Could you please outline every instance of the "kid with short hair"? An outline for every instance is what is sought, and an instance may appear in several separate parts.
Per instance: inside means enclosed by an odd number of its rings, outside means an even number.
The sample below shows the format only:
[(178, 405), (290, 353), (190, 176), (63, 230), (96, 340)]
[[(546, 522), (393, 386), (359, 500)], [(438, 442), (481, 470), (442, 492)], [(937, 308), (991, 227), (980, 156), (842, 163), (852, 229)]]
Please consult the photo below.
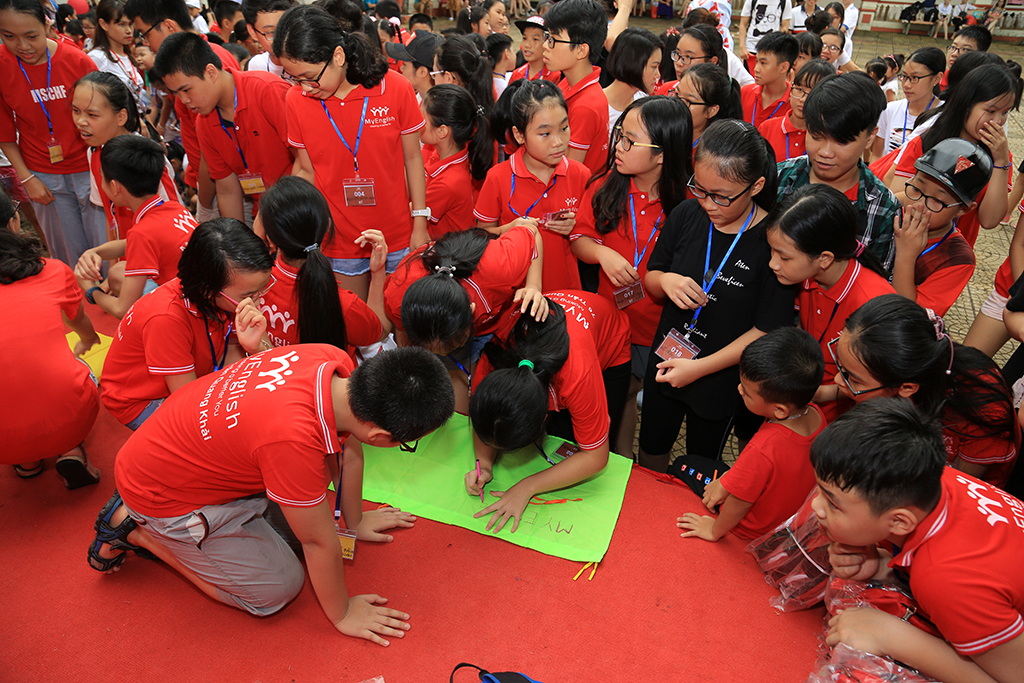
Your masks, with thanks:
[(891, 272), (895, 255), (892, 228), (893, 220), (899, 209), (899, 203), (891, 191), (870, 170), (862, 160), (865, 151), (875, 138), (878, 118), (886, 105), (885, 98), (875, 82), (863, 73), (842, 74), (812, 89), (804, 104), (804, 116), (808, 131), (806, 139), (807, 155), (781, 162), (778, 167), (780, 200), (803, 185), (819, 183), (828, 185), (845, 194), (857, 210), (857, 239), (878, 257), (887, 272)]
[(806, 64), (797, 72), (789, 91), (789, 103), (790, 111), (786, 114), (769, 119), (758, 126), (758, 130), (772, 146), (778, 163), (801, 156), (806, 153), (806, 138), (807, 128), (804, 116), (804, 107), (808, 96), (813, 89), (827, 79), (835, 77), (834, 69), (822, 60), (812, 60)]
[(492, 72), (495, 94), (498, 98), (508, 85), (507, 74), (512, 71), (515, 65), (515, 59), (512, 53), (512, 39), (505, 33), (493, 33), (486, 38), (487, 51), (493, 65)]
[(263, 48), (261, 53), (252, 57), (247, 64), (247, 71), (264, 71), (280, 77), (284, 71), (272, 50), (273, 39), (277, 24), (281, 16), (289, 9), (296, 4), (296, 0), (242, 0), (241, 9), (250, 36)]
[(799, 43), (795, 37), (787, 33), (773, 32), (759, 41), (754, 70), (755, 83), (742, 87), (741, 96), (743, 104), (744, 119), (756, 127), (768, 120), (778, 116), (785, 116), (790, 111), (789, 96), (790, 89), (787, 79), (791, 69), (799, 54)]
[(608, 125), (608, 101), (599, 83), (600, 67), (595, 66), (607, 35), (607, 21), (603, 7), (594, 0), (561, 0), (545, 16), (546, 39), (544, 45), (544, 61), (548, 68), (562, 73), (563, 79), (559, 84), (568, 108), (570, 123), (570, 136), (569, 149), (566, 155), (570, 160), (581, 162), (593, 173), (600, 171), (606, 160), (609, 140)]
[(1005, 683), (1019, 680), (1024, 647), (1024, 574), (1018, 570), (1024, 561), (1024, 504), (995, 487), (948, 467), (942, 433), (931, 417), (903, 398), (879, 398), (857, 406), (828, 427), (812, 444), (811, 459), (819, 489), (811, 504), (824, 534), (831, 540), (829, 560), (837, 577), (859, 580), (907, 581), (922, 615), (935, 624), (945, 640), (930, 635), (899, 618), (868, 606), (848, 609), (829, 620), (828, 645), (843, 643), (872, 654), (891, 657), (931, 678), (949, 683), (989, 680)]
[[(86, 251), (79, 260), (74, 271), (87, 300), (117, 318), (123, 318), (133, 304), (145, 294), (177, 276), (179, 258), (197, 224), (191, 213), (176, 201), (161, 199), (158, 195), (165, 172), (164, 147), (148, 138), (135, 135), (121, 135), (107, 142), (100, 153), (103, 191), (114, 205), (129, 208), (137, 221), (126, 238), (108, 242)], [(114, 267), (103, 290), (102, 263), (123, 257), (125, 261), (121, 267)]]
[(544, 58), (545, 22), (544, 18), (539, 14), (523, 20), (516, 20), (515, 24), (522, 34), (520, 49), (525, 60), (525, 64), (514, 70), (509, 79), (509, 84), (520, 79), (535, 80), (539, 78), (557, 82), (561, 79), (561, 72), (549, 70)]
[[(702, 502), (712, 513), (721, 505), (718, 518), (687, 513), (677, 519), (677, 527), (684, 530), (682, 537), (698, 537), (715, 542), (731, 531), (740, 538), (753, 539), (771, 531), (797, 511), (815, 485), (809, 457), (812, 440), (826, 427), (825, 415), (811, 401), (823, 378), (824, 364), (822, 353), (814, 338), (802, 330), (789, 327), (777, 329), (750, 343), (742, 353), (739, 365), (740, 383), (738, 389), (748, 410), (766, 420), (731, 467), (720, 461), (715, 462), (716, 472), (723, 474), (704, 487)], [(692, 467), (687, 456), (679, 456), (669, 469), (684, 480)]]

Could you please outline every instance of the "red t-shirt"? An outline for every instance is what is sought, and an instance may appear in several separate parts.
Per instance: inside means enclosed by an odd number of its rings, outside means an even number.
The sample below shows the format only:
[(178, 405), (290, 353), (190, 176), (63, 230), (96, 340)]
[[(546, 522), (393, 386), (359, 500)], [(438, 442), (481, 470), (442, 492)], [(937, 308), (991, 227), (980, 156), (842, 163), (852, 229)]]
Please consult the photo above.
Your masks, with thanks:
[(917, 288), (917, 302), (920, 306), (934, 310), (937, 315), (944, 316), (963, 291), (974, 271), (976, 262), (974, 251), (959, 231), (954, 230), (943, 242), (943, 237), (937, 237), (929, 240), (926, 249), (936, 246), (933, 250), (921, 254), (915, 263), (915, 284)]
[[(184, 180), (185, 184), (193, 188), (197, 187), (200, 162), (202, 154), (196, 127), (198, 113), (190, 109), (178, 97), (174, 97), (174, 109), (179, 121), (182, 141), (189, 162), (186, 171)], [(221, 59), (223, 68), (230, 68), (241, 71), (241, 68), (236, 58), (229, 52), (219, 45), (210, 42), (210, 47)]]
[[(108, 236), (109, 240), (126, 239), (137, 218), (130, 208), (114, 205), (103, 190), (102, 183), (101, 158), (101, 148), (88, 148), (90, 172), (91, 193), (90, 197), (94, 203), (98, 202), (104, 211), (109, 229)], [(177, 187), (172, 177), (173, 168), (166, 162), (159, 190), (157, 195), (161, 200), (178, 202), (180, 198), (177, 191)]]
[[(839, 335), (845, 325), (846, 319), (863, 304), (875, 297), (896, 292), (891, 284), (883, 277), (865, 268), (857, 260), (850, 260), (844, 273), (832, 288), (824, 289), (814, 280), (806, 280), (798, 295), (797, 304), (801, 326), (819, 342), (825, 361), (824, 382), (829, 383), (837, 375), (837, 368), (827, 347), (828, 343)], [(850, 406), (838, 401), (825, 403), (822, 409), (830, 422), (836, 419), (842, 410)]]
[(233, 122), (226, 122), (231, 134), (222, 125), (217, 110), (208, 115), (196, 117), (196, 129), (200, 146), (213, 180), (226, 178), (233, 174), (239, 176), (248, 173), (261, 175), (264, 187), (269, 189), (280, 176), (290, 173), (293, 160), (287, 141), (287, 128), (285, 97), (290, 88), (288, 81), (267, 72), (244, 72), (227, 68), (234, 79), (237, 101)]
[[(552, 380), (549, 389), (549, 411), (568, 410), (571, 416), (574, 436), (578, 445), (585, 450), (594, 450), (607, 441), (610, 424), (605, 388), (601, 372), (608, 368), (630, 362), (629, 320), (610, 302), (598, 295), (580, 291), (568, 292), (549, 292), (545, 296), (564, 307), (570, 348), (567, 360)], [(516, 307), (504, 316), (495, 335), (498, 339), (507, 340), (521, 312)], [(480, 360), (473, 378), (474, 389), (492, 369), (485, 354)]]
[(815, 474), (810, 462), (811, 443), (826, 426), (824, 414), (818, 406), (811, 404), (821, 417), (821, 424), (812, 436), (799, 435), (783, 423), (765, 421), (741, 453), (733, 466), (721, 478), (722, 486), (732, 495), (753, 505), (732, 531), (736, 536), (746, 539), (754, 539), (774, 529), (796, 512), (816, 485)]
[[(957, 457), (966, 463), (988, 467), (983, 480), (995, 486), (1004, 487), (1017, 459), (1021, 441), (1021, 430), (1010, 402), (1001, 403), (990, 403), (982, 409), (988, 418), (995, 422), (1013, 424), (1012, 433), (989, 434), (974, 423), (967, 422), (961, 415), (950, 408), (945, 408), (942, 414), (943, 436), (947, 452), (947, 463), (952, 466)], [(996, 384), (1004, 382), (1001, 376), (993, 376), (995, 372), (974, 371), (982, 382)]]
[(784, 95), (767, 106), (763, 105), (762, 91), (763, 86), (752, 83), (741, 87), (741, 99), (743, 108), (744, 118), (756, 127), (773, 118), (786, 116), (792, 110), (789, 103), (790, 87), (788, 83)]
[[(336, 226), (332, 241), (321, 247), (328, 257), (342, 259), (369, 258), (370, 249), (353, 243), (365, 228), (377, 228), (382, 230), (392, 251), (408, 247), (413, 227), (406, 181), (402, 136), (415, 133), (423, 127), (424, 121), (411, 84), (400, 74), (389, 71), (378, 85), (369, 89), (358, 85), (343, 101), (333, 96), (326, 101), (305, 96), (300, 86), (294, 86), (286, 98), (289, 145), (306, 150), (313, 166), (315, 186), (327, 197)], [(375, 206), (346, 206), (345, 180), (356, 178), (353, 155), (341, 141), (324, 108), (324, 104), (350, 148), (355, 149), (365, 97), (367, 107), (358, 149), (359, 177), (374, 181)]]
[(678, 84), (680, 80), (675, 80), (664, 82), (656, 87), (653, 95), (660, 95), (671, 96)]
[[(536, 254), (535, 239), (531, 230), (524, 226), (518, 226), (489, 242), (479, 262), (476, 271), (469, 277), (458, 280), (475, 306), (473, 314), (474, 334), (480, 336), (494, 333), (511, 304), (516, 291), (524, 286), (528, 270)], [(430, 244), (423, 246), (409, 254), (388, 277), (385, 284), (384, 298), (385, 312), (398, 330), (403, 328), (401, 317), (401, 306), (405, 293), (412, 284), (428, 274), (421, 258)]]
[(119, 493), (133, 510), (152, 517), (178, 517), (205, 506), (221, 504), (262, 493), (283, 506), (312, 507), (326, 500), (326, 456), (339, 451), (344, 436), (337, 434), (331, 387), (334, 376), (348, 377), (356, 365), (345, 352), (330, 345), (312, 344), (271, 350), (240, 360), (214, 375), (195, 381), (175, 393), (122, 447), (115, 462), (115, 477)]
[(923, 612), (938, 628), (946, 640), (964, 657), (977, 656), (1024, 634), (1024, 572), (1019, 570), (1024, 564), (1024, 503), (998, 489), (951, 468), (946, 468), (942, 475), (942, 493), (937, 506), (911, 533), (890, 565), (908, 570), (910, 587)]
[(476, 191), (468, 191), (476, 185), (470, 171), (467, 149), (457, 153), (452, 157), (442, 160), (434, 149), (425, 161), (426, 183), (426, 205), (431, 211), (431, 216), (428, 222), (428, 229), (431, 239), (436, 239), (450, 231), (459, 231), (475, 226), (476, 222), (473, 213)]
[[(525, 147), (521, 147), (509, 160), (491, 168), (481, 189), (474, 213), (479, 222), (505, 225), (520, 217), (534, 217), (542, 220), (549, 214), (565, 210), (577, 212), (590, 172), (584, 165), (564, 157), (556, 168), (549, 184), (542, 183), (527, 167), (524, 161)], [(543, 288), (544, 292), (580, 288), (580, 282), (577, 263), (571, 252), (569, 238), (541, 227), (543, 250)]]
[(771, 144), (778, 163), (783, 161), (805, 155), (806, 151), (805, 139), (807, 131), (796, 128), (792, 121), (792, 113), (791, 111), (784, 116), (778, 115), (759, 124), (758, 129), (764, 138)]
[(44, 259), (42, 272), (10, 284), (0, 284), (0, 304), (9, 322), (0, 333), (0, 340), (7, 360), (4, 370), (4, 391), (0, 393), (0, 404), (4, 425), (4, 446), (0, 461), (5, 464), (19, 464), (64, 453), (82, 442), (92, 429), (99, 407), (98, 393), (87, 366), (75, 358), (68, 344), (61, 313), (74, 319), (81, 305), (82, 293), (70, 268), (55, 259)]
[(175, 201), (163, 201), (155, 195), (147, 203), (140, 207), (136, 217), (137, 221), (126, 241), (125, 267), (124, 276), (147, 276), (160, 286), (177, 277), (180, 256), (198, 223), (189, 211)]
[(562, 79), (562, 74), (558, 71), (550, 71), (547, 66), (542, 64), (541, 70), (536, 75), (531, 78), (529, 72), (530, 64), (525, 64), (514, 70), (509, 78), (508, 83), (510, 84), (515, 81), (522, 79), (535, 80), (542, 79), (557, 83)]
[[(597, 232), (592, 203), (594, 196), (603, 183), (591, 185), (585, 192), (570, 240), (574, 240), (582, 236), (589, 237), (599, 244), (611, 248), (629, 261), (638, 272), (642, 281), (647, 272), (647, 262), (665, 222), (665, 218), (660, 199), (651, 199), (637, 188), (635, 182), (630, 180), (630, 199), (633, 203), (633, 211), (631, 215), (629, 200), (623, 203), (621, 220), (617, 228), (608, 234), (602, 235)], [(630, 322), (632, 344), (651, 347), (663, 307), (646, 296), (624, 309)], [(599, 276), (598, 293), (614, 304), (616, 287), (612, 283), (602, 269)], [(634, 217), (636, 225), (636, 237), (634, 237)]]
[[(71, 174), (89, 170), (85, 145), (72, 119), (70, 105), (74, 84), (84, 75), (96, 70), (96, 64), (83, 52), (59, 42), (47, 61), (34, 65), (24, 64), (4, 46), (0, 46), (0, 142), (18, 142), (20, 152), (29, 169), (50, 174)], [(51, 136), (46, 113), (53, 127), (53, 135), (62, 147), (63, 161), (51, 165), (48, 147)]]
[(203, 318), (190, 302), (182, 297), (180, 280), (174, 279), (135, 302), (119, 324), (103, 367), (103, 403), (115, 418), (125, 425), (136, 418), (151, 401), (170, 396), (165, 377), (193, 373), (198, 377), (208, 374), (221, 363), (230, 332), (228, 324), (221, 319), (208, 321), (209, 333)]
[(594, 174), (606, 166), (610, 138), (608, 127), (609, 112), (607, 98), (599, 84), (600, 68), (594, 66), (591, 73), (573, 86), (569, 85), (568, 80), (563, 78), (558, 84), (566, 101), (570, 126), (570, 147), (587, 151), (583, 164)]
[[(260, 309), (268, 321), (268, 335), (276, 347), (300, 343), (298, 331), (298, 292), (297, 288), (298, 270), (284, 263), (279, 256), (272, 269), (272, 277), (276, 280), (275, 284), (263, 297), (263, 304)], [(346, 336), (350, 347), (368, 345), (380, 340), (384, 332), (380, 320), (368, 305), (356, 295), (339, 284), (337, 290), (346, 329)]]

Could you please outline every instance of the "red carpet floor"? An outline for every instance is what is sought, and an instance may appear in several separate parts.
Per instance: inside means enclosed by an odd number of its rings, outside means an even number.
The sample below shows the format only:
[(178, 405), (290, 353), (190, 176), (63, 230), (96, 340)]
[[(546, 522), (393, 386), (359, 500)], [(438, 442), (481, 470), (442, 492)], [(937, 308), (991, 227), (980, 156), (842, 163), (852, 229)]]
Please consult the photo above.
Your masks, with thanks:
[[(44, 476), (22, 482), (8, 466), (0, 472), (0, 518), (5, 538), (5, 570), (1, 577), (3, 647), (0, 656), (0, 681), (212, 681), (357, 683), (381, 675), (387, 683), (442, 683), (457, 662), (470, 661), (495, 671), (519, 670), (544, 683), (662, 681), (668, 683), (803, 682), (814, 666), (823, 610), (781, 615), (767, 604), (772, 594), (740, 540), (730, 537), (716, 544), (680, 538), (673, 522), (677, 514), (701, 508), (696, 495), (634, 470), (610, 549), (592, 581), (571, 579), (583, 564), (549, 557), (462, 529), (420, 519), (413, 529), (396, 531), (392, 545), (361, 545), (345, 569), (350, 593), (376, 592), (389, 598), (391, 605), (411, 614), (411, 631), (386, 648), (338, 635), (324, 617), (308, 582), (296, 600), (279, 614), (260, 620), (209, 599), (161, 563), (130, 557), (120, 572), (107, 577), (88, 568), (85, 558), (95, 516), (113, 490), (113, 459), (129, 433), (103, 410), (86, 446), (105, 476), (98, 486), (67, 492), (49, 462)], [(93, 315), (101, 332), (113, 332), (112, 322)], [(457, 682), (477, 680), (471, 673), (461, 672)]]

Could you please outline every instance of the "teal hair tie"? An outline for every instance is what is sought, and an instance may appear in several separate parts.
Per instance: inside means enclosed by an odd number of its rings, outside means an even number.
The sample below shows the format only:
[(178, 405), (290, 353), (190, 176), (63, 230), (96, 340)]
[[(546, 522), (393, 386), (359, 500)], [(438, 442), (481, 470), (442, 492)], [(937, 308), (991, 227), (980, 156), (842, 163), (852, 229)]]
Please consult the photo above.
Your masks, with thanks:
[(534, 369), (534, 364), (532, 361), (524, 359), (519, 362), (518, 367), (527, 366), (532, 372)]

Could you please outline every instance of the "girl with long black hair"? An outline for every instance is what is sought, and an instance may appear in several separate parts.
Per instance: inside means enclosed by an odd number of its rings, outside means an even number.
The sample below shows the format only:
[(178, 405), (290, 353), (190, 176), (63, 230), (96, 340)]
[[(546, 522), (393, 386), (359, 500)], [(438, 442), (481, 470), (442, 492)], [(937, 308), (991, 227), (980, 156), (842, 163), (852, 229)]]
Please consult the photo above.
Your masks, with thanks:
[(699, 64), (687, 70), (680, 79), (672, 94), (686, 104), (690, 111), (693, 130), (694, 148), (706, 128), (717, 121), (727, 119), (742, 119), (742, 105), (739, 86), (720, 66), (709, 64)]
[(485, 116), (489, 118), (495, 103), (494, 88), (490, 58), (486, 53), (486, 46), (470, 36), (451, 35), (438, 47), (434, 57), (433, 69), (438, 73), (435, 78), (435, 84), (451, 84), (463, 86), (473, 98), (477, 106), (482, 108)]

